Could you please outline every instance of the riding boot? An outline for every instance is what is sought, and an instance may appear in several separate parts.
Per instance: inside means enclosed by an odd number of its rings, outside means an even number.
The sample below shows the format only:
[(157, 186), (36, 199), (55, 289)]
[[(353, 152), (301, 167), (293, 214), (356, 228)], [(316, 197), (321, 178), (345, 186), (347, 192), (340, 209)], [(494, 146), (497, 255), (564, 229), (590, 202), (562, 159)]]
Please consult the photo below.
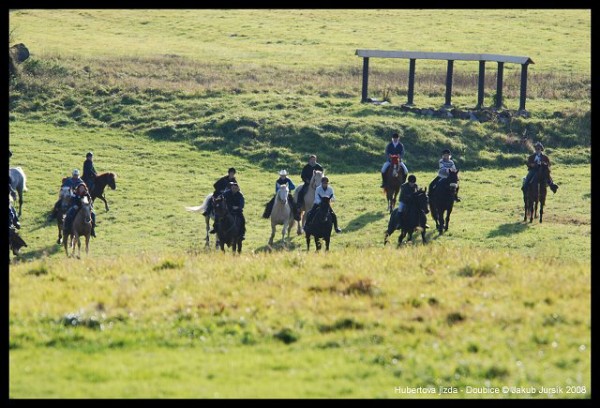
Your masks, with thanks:
[(336, 233), (340, 233), (343, 231), (338, 227), (338, 223), (337, 216), (335, 213), (331, 208), (330, 211), (330, 215), (331, 213), (333, 223), (335, 230)]
[(241, 226), (240, 231), (241, 235), (240, 239), (241, 241), (245, 240), (246, 227), (245, 226), (245, 218), (242, 213), (242, 215), (240, 215), (241, 219)]
[(381, 173), (382, 181), (380, 188), (384, 188), (385, 186), (385, 173)]
[(263, 213), (262, 217), (266, 219), (270, 217), (273, 208), (275, 197), (273, 197), (266, 205), (265, 209)]
[(95, 213), (92, 212), (91, 214), (92, 224), (91, 232), (91, 236), (95, 238), (96, 236), (95, 231), (96, 223), (95, 218)]

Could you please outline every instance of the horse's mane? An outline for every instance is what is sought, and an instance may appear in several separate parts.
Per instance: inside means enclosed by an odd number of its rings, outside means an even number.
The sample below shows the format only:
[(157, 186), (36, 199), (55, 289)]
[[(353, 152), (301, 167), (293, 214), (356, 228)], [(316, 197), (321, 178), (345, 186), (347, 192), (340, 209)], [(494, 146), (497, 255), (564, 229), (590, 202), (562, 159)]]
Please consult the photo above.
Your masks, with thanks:
[(117, 178), (117, 174), (113, 172), (104, 172), (106, 173), (102, 173), (96, 176), (96, 178), (105, 177), (113, 177), (115, 179)]

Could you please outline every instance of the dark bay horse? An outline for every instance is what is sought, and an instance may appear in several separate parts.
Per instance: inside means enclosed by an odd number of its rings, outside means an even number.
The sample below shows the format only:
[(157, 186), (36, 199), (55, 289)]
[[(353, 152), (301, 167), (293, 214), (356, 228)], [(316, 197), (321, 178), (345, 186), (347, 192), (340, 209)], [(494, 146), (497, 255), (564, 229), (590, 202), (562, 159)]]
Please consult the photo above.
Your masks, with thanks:
[(429, 195), (429, 201), (432, 218), (434, 219), (438, 233), (441, 234), (445, 231), (447, 231), (449, 226), (450, 215), (452, 212), (458, 185), (458, 170), (455, 172), (449, 172), (448, 178), (440, 180), (434, 188), (430, 188)]
[(398, 240), (398, 247), (404, 238), (408, 233), (408, 240), (412, 240), (412, 235), (417, 228), (421, 229), (422, 244), (426, 244), (426, 215), (429, 211), (428, 204), (427, 188), (423, 189), (419, 189), (413, 196), (406, 206), (400, 217), (398, 217), (397, 208), (392, 212), (384, 239), (384, 245), (388, 244), (388, 238), (395, 230), (400, 229), (401, 233)]
[(24, 240), (20, 237), (18, 233), (14, 227), (9, 227), (9, 248), (12, 252), (14, 256), (18, 256), (19, 252), (22, 247), (27, 247), (27, 245)]
[(326, 196), (321, 198), (321, 202), (310, 223), (305, 224), (304, 228), (307, 245), (307, 251), (309, 251), (311, 234), (314, 238), (316, 249), (318, 252), (321, 248), (320, 237), (325, 241), (325, 250), (329, 251), (331, 233), (333, 225), (332, 218), (330, 212), (330, 202), (331, 196)]
[(60, 245), (62, 244), (63, 236), (63, 231), (64, 221), (65, 217), (70, 205), (71, 199), (71, 191), (70, 187), (64, 186), (59, 190), (59, 196), (60, 204), (57, 209), (56, 218), (58, 230), (58, 235), (57, 244)]
[(384, 191), (386, 194), (388, 205), (388, 210), (391, 214), (395, 206), (401, 185), (405, 182), (407, 177), (402, 166), (400, 164), (400, 159), (399, 155), (391, 155), (391, 163), (385, 174)]
[(231, 245), (233, 253), (235, 253), (236, 249), (239, 254), (242, 250), (241, 227), (241, 218), (233, 214), (229, 211), (227, 203), (224, 197), (221, 195), (213, 200), (213, 207), (217, 224), (216, 232), (218, 237), (220, 247), (223, 252), (225, 251), (225, 243), (229, 248)]
[(11, 185), (13, 189), (17, 192), (18, 196), (19, 207), (18, 212), (18, 216), (20, 217), (22, 213), (23, 193), (25, 191), (27, 191), (26, 182), (26, 176), (24, 172), (19, 166), (15, 168), (10, 168), (9, 173), (11, 181)]
[(524, 205), (525, 209), (524, 220), (526, 222), (528, 215), (531, 223), (536, 216), (537, 218), (538, 205), (539, 203), (539, 222), (542, 223), (543, 211), (547, 194), (547, 183), (549, 175), (549, 169), (547, 163), (543, 163), (538, 166), (536, 174), (534, 176), (524, 192)]
[(104, 190), (107, 185), (113, 190), (117, 189), (116, 188), (116, 174), (111, 172), (103, 173), (95, 177), (93, 188), (90, 192), (92, 202), (97, 198), (101, 199), (104, 202), (106, 211), (109, 211), (109, 207), (106, 199), (104, 195)]
[(81, 207), (78, 211), (72, 223), (70, 230), (64, 229), (63, 233), (64, 235), (64, 246), (66, 255), (69, 256), (68, 247), (69, 243), (72, 250), (71, 256), (74, 256), (75, 248), (76, 243), (78, 247), (78, 259), (80, 256), (81, 242), (79, 237), (84, 236), (85, 238), (85, 246), (86, 256), (89, 252), (89, 244), (91, 233), (92, 224), (91, 217), (91, 204), (85, 196), (81, 201)]

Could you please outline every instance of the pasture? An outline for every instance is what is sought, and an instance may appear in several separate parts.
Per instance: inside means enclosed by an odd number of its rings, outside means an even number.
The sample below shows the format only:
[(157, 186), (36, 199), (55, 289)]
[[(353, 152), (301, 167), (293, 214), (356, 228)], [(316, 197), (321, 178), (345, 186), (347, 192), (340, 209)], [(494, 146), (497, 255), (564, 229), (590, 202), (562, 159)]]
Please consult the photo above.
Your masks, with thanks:
[[(22, 75), (11, 83), (9, 102), (11, 167), (22, 167), (27, 177), (20, 233), (28, 245), (9, 266), (9, 398), (591, 398), (591, 189), (590, 12), (585, 10), (476, 10), (449, 10), (441, 14), (428, 10), (153, 10), (11, 10), (11, 40), (27, 44), (33, 56), (20, 67)], [(360, 59), (352, 54), (356, 48), (398, 49), (411, 37), (411, 48), (430, 51), (489, 52), (531, 56), (529, 117), (488, 123), (418, 117), (394, 109), (406, 99), (394, 65), (387, 61), (375, 70), (374, 93), (392, 89), (390, 107), (360, 104)], [(460, 171), (460, 203), (455, 203), (448, 232), (439, 236), (429, 215), (428, 245), (410, 243), (396, 248), (397, 231), (386, 248), (382, 244), (389, 217), (380, 175), (385, 145), (394, 129), (401, 131), (409, 171), (423, 188), (435, 177), (441, 148), (450, 148)], [(289, 246), (268, 245), (272, 223), (260, 216), (271, 197), (279, 170), (285, 168), (296, 185), (309, 153), (317, 153), (336, 195), (334, 206), (343, 234), (333, 234), (329, 254), (307, 253), (305, 238), (292, 231)], [(47, 221), (63, 178), (80, 166), (91, 149), (96, 171), (117, 173), (117, 190), (105, 189), (110, 210), (96, 200), (97, 234), (80, 260), (67, 258), (56, 240), (56, 223)], [(201, 204), (216, 180), (232, 166), (245, 198), (246, 235), (241, 256), (204, 247), (205, 227), (203, 215), (184, 210)], [(530, 140), (542, 140), (553, 163), (552, 177), (561, 186), (556, 194), (548, 193), (543, 224), (523, 222), (524, 207), (520, 187)], [(416, 89), (416, 103), (431, 106), (443, 103), (443, 67), (428, 66)], [(497, 396), (465, 393), (466, 387), (564, 387), (564, 393), (502, 393)], [(468, 73), (458, 75), (453, 102), (466, 107), (475, 100), (476, 87)], [(457, 387), (458, 394), (407, 394), (396, 390), (405, 387)], [(517, 68), (507, 69), (507, 105), (518, 105)], [(448, 25), (447, 43), (438, 44), (432, 26)], [(498, 29), (508, 27), (511, 40), (498, 42)], [(579, 386), (578, 393), (565, 393), (569, 386)], [(397, 24), (408, 17), (415, 25)], [(373, 20), (386, 29), (373, 30)]]

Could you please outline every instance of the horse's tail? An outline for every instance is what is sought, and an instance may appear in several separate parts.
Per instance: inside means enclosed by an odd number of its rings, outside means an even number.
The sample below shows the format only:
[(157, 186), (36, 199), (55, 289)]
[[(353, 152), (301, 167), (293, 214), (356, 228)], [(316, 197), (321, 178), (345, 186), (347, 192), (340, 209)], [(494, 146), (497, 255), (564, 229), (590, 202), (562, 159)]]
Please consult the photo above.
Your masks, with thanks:
[(192, 212), (204, 212), (206, 209), (208, 205), (208, 203), (212, 197), (212, 194), (208, 194), (210, 195), (207, 195), (202, 205), (193, 207), (185, 207), (186, 210)]
[(16, 168), (22, 176), (23, 182), (23, 191), (28, 191), (27, 187), (26, 186), (26, 176), (24, 172), (21, 167), (18, 167)]

